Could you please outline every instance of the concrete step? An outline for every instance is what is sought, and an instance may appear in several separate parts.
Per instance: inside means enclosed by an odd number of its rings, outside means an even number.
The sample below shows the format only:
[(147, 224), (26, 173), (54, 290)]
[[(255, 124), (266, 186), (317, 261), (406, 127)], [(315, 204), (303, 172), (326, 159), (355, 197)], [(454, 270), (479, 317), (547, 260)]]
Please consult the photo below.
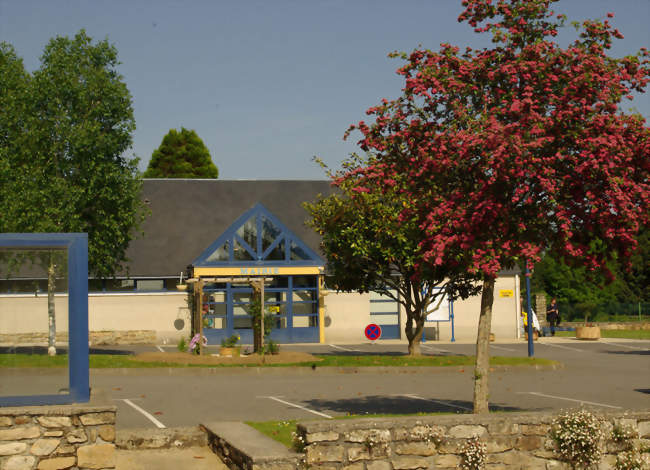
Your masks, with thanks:
[(224, 421), (226, 422), (212, 422), (201, 424), (202, 428), (207, 432), (209, 445), (212, 449), (231, 470), (288, 470), (296, 468), (301, 459), (302, 455), (288, 449), (280, 443), (262, 434), (253, 428), (241, 422)]

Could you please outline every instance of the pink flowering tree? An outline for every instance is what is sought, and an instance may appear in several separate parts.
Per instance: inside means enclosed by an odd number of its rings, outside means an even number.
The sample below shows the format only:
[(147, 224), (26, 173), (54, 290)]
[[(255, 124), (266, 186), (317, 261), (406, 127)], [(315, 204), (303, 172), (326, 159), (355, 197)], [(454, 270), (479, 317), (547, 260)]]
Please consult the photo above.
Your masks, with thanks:
[(623, 36), (606, 18), (575, 23), (577, 38), (565, 49), (552, 40), (567, 18), (550, 10), (555, 0), (465, 0), (459, 21), (466, 22), (479, 34), (492, 34), (493, 48), (463, 51), (444, 43), (439, 51), (419, 50), (400, 55), (407, 63), (397, 71), (405, 80), (402, 96), (367, 110), (374, 122), (350, 127), (361, 132), (360, 148), (372, 155), (372, 164), (349, 173), (360, 189), (392, 186), (399, 179), (402, 198), (412, 202), (401, 209), (401, 218), (418, 220), (423, 254), (414, 276), (423, 276), (430, 267), (452, 263), (482, 276), (482, 296), (477, 339), (474, 402), (474, 412), (488, 412), (488, 351), (494, 281), (500, 270), (522, 261), (532, 269), (544, 251), (552, 251), (571, 263), (584, 265), (590, 270), (607, 272), (606, 262), (614, 257), (624, 261), (634, 252), (639, 227), (648, 222), (650, 191), (650, 132), (642, 116), (623, 112), (621, 102), (632, 98), (631, 92), (644, 92), (650, 77), (647, 50), (621, 58), (607, 56), (612, 41)]

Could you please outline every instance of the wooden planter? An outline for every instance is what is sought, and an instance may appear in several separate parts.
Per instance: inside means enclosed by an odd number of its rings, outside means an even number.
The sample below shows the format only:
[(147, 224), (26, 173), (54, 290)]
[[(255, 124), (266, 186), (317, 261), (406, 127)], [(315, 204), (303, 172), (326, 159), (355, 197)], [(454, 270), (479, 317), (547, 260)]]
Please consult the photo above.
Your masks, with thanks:
[(236, 357), (240, 356), (240, 348), (238, 347), (234, 347), (230, 348), (226, 347), (220, 347), (219, 354), (224, 357)]
[(576, 338), (584, 340), (597, 340), (601, 338), (600, 327), (596, 326), (585, 326), (581, 327), (576, 327)]

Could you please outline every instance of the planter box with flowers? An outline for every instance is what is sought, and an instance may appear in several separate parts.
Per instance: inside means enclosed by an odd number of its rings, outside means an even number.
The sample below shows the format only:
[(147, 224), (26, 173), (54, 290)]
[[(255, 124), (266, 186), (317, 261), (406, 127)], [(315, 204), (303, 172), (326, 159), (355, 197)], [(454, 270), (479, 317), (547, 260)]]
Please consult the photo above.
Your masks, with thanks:
[(219, 352), (220, 356), (231, 357), (236, 357), (240, 355), (241, 346), (237, 346), (237, 342), (241, 339), (239, 335), (235, 334), (227, 338), (222, 339), (221, 344), (220, 350)]

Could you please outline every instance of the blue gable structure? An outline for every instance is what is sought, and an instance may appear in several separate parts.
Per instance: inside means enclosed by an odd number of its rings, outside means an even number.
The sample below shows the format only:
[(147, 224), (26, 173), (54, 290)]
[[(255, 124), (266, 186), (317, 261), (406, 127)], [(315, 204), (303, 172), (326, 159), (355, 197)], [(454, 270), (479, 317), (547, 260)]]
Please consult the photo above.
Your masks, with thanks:
[(273, 214), (258, 202), (254, 207), (243, 214), (192, 263), (193, 277), (205, 280), (203, 287), (203, 333), (211, 344), (217, 344), (221, 339), (238, 333), (243, 344), (250, 344), (253, 340), (250, 304), (253, 299), (253, 291), (248, 278), (259, 275), (273, 280), (265, 286), (265, 304), (267, 312), (273, 314), (273, 328), (270, 338), (280, 343), (303, 342), (320, 342), (322, 320), (319, 314), (319, 292), (321, 275), (324, 264), (324, 260), (292, 232)]

